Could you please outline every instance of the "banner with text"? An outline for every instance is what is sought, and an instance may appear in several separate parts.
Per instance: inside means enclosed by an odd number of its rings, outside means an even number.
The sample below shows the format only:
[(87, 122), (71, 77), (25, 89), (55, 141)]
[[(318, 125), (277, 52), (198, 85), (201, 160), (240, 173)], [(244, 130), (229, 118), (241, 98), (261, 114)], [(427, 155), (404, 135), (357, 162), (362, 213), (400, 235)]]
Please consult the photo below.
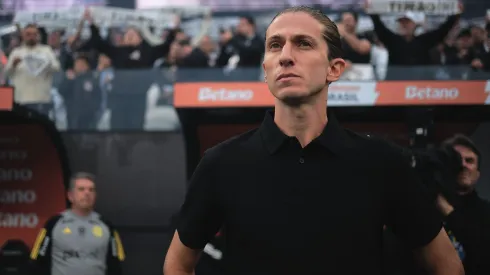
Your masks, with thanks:
[(371, 0), (367, 7), (367, 13), (372, 14), (399, 14), (409, 12), (418, 12), (423, 13), (427, 15), (451, 15), (456, 14), (461, 12), (459, 3), (459, 0)]
[[(416, 105), (490, 105), (490, 81), (364, 81), (351, 81), (347, 82), (339, 81), (330, 85), (328, 95), (328, 106), (393, 106)], [(274, 98), (270, 93), (266, 83), (252, 82), (242, 82), (238, 83), (228, 82), (211, 82), (207, 83), (176, 83), (174, 93), (174, 107), (179, 108), (197, 108), (202, 107), (206, 108), (235, 107), (265, 107), (274, 105)]]
[(37, 234), (48, 218), (66, 209), (65, 189), (61, 161), (57, 149), (42, 125), (32, 124), (20, 124), (16, 125), (0, 125), (0, 132), (0, 246), (10, 239), (20, 239), (30, 246), (34, 243)]
[[(171, 7), (163, 9), (143, 10), (138, 10), (113, 7), (96, 6), (88, 8), (96, 24), (102, 27), (122, 27), (126, 26), (147, 27), (161, 28), (170, 27), (174, 24), (176, 15), (183, 18), (201, 16), (210, 12), (208, 8), (201, 7), (195, 8), (181, 8)], [(73, 7), (69, 8), (38, 11), (23, 11), (16, 13), (13, 22), (22, 26), (31, 23), (35, 23), (48, 28), (76, 28), (83, 17), (84, 12), (86, 8), (82, 7)]]

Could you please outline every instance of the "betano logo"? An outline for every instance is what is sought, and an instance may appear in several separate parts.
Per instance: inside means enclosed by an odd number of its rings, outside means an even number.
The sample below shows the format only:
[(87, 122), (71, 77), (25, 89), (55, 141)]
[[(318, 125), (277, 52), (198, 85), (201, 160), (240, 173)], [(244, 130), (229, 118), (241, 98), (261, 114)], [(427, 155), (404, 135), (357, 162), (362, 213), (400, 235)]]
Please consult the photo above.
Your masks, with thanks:
[(223, 88), (213, 89), (209, 87), (203, 87), (199, 89), (198, 100), (202, 102), (207, 101), (251, 101), (254, 96), (254, 92), (251, 90), (235, 90), (227, 89)]
[(405, 98), (409, 100), (454, 100), (458, 98), (460, 94), (459, 90), (456, 88), (445, 88), (427, 87), (407, 86), (405, 90)]

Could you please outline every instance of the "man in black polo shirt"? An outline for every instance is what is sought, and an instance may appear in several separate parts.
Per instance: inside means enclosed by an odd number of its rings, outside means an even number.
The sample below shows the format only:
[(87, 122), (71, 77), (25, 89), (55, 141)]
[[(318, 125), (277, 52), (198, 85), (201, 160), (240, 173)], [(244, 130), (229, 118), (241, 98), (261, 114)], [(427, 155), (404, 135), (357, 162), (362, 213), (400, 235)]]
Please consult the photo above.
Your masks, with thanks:
[(340, 37), (334, 23), (319, 11), (305, 7), (295, 7), (284, 10), (275, 17), (267, 31), (263, 66), (270, 91), (276, 98), (275, 113), (267, 113), (263, 123), (259, 128), (224, 142), (207, 151), (193, 175), (185, 202), (181, 209), (178, 227), (166, 256), (164, 275), (177, 275), (192, 274), (200, 253), (222, 226), (225, 231), (224, 261), (229, 275), (293, 275), (332, 274), (336, 275), (381, 274), (381, 251), (383, 224), (388, 226), (417, 251), (434, 275), (464, 275), (461, 263), (442, 226), (439, 213), (418, 182), (406, 160), (397, 149), (381, 141), (360, 136), (342, 129), (334, 118), (326, 113), (328, 84), (339, 79), (345, 66), (342, 56)]

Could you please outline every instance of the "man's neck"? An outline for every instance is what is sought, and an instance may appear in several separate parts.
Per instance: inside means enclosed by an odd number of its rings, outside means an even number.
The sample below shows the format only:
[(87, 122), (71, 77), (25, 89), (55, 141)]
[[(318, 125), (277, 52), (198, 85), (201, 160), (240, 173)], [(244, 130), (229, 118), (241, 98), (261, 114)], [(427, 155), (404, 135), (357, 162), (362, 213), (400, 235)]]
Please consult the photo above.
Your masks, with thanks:
[(34, 48), (38, 45), (36, 44), (31, 44), (33, 45), (29, 44), (24, 44), (25, 46), (26, 47), (30, 49)]
[(277, 100), (275, 107), (275, 113), (274, 120), (276, 124), (281, 130), (285, 134), (288, 136), (295, 136), (303, 147), (305, 147), (323, 132), (328, 120), (326, 110), (326, 92), (322, 92), (312, 103), (307, 103), (297, 106), (289, 106)]
[(415, 36), (413, 35), (404, 35), (403, 38), (407, 41), (409, 42), (413, 40)]
[(85, 209), (71, 208), (71, 210), (75, 215), (83, 217), (89, 216), (92, 212), (92, 210), (90, 209)]

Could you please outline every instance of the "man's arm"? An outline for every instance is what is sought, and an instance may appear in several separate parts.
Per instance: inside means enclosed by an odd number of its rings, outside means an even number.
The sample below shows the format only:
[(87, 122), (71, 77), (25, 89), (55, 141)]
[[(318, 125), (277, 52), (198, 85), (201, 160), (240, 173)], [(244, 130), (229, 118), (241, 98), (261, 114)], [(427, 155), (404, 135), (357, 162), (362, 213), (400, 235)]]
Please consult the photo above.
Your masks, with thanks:
[(14, 74), (15, 70), (19, 64), (21, 60), (20, 55), (19, 57), (19, 52), (18, 48), (12, 51), (9, 56), (8, 59), (7, 63), (4, 69), (5, 73), (7, 76), (11, 76)]
[(401, 151), (396, 150), (386, 155), (385, 170), (388, 175), (388, 181), (385, 182), (385, 217), (387, 226), (391, 228), (394, 233), (410, 247), (433, 275), (460, 275), (464, 274), (462, 264), (456, 252), (442, 226), (442, 218), (429, 194), (427, 189), (422, 183), (409, 164), (409, 159), (402, 155)]
[(366, 55), (370, 53), (371, 49), (371, 44), (368, 40), (363, 38), (359, 38), (355, 33), (350, 33), (346, 31), (344, 25), (342, 24), (337, 24), (339, 33), (340, 35), (349, 46), (355, 51), (359, 54)]
[(40, 231), (36, 239), (31, 252), (30, 256), (32, 263), (33, 274), (44, 275), (51, 275), (51, 264), (52, 266), (51, 258), (52, 236), (52, 232), (54, 227), (61, 217), (62, 216), (57, 215), (48, 220), (44, 226)]
[(415, 250), (417, 257), (431, 274), (438, 275), (444, 275), (448, 274), (461, 275), (465, 274), (463, 266), (455, 249), (449, 239), (444, 229), (441, 229), (438, 235), (428, 244)]
[(109, 246), (106, 259), (106, 275), (122, 275), (122, 270), (121, 264), (125, 259), (125, 254), (123, 246), (119, 235), (117, 231), (110, 226), (111, 233)]
[(186, 275), (194, 274), (194, 269), (199, 257), (200, 253), (208, 242), (212, 239), (222, 226), (224, 222), (223, 210), (220, 206), (217, 185), (219, 180), (215, 168), (219, 166), (218, 161), (219, 155), (218, 149), (209, 149), (204, 155), (192, 176), (185, 200), (178, 217), (177, 228), (166, 256), (163, 270), (165, 275)]
[(49, 70), (52, 72), (57, 72), (61, 70), (61, 66), (59, 61), (56, 55), (53, 50), (49, 47), (47, 47), (47, 51), (49, 60)]
[(165, 275), (194, 275), (194, 269), (199, 259), (202, 250), (197, 249), (193, 249), (189, 248), (182, 243), (179, 236), (178, 232), (176, 231), (173, 238), (165, 259), (163, 271)]

